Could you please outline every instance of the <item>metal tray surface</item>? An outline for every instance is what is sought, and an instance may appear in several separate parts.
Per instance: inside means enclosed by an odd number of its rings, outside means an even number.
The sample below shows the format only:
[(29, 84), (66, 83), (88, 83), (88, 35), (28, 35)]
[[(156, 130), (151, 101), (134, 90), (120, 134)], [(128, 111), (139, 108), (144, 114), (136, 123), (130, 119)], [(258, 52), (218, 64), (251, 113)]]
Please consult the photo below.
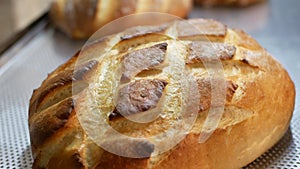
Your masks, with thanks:
[(20, 49), (15, 49), (18, 51), (8, 51), (8, 53), (16, 54), (0, 68), (0, 150), (0, 169), (5, 168), (9, 169), (17, 168), (24, 169), (31, 168), (32, 162), (28, 126), (28, 108), (29, 102), (33, 89), (37, 88), (46, 77), (48, 73), (55, 69), (59, 65), (66, 61), (81, 47), (83, 42), (74, 42), (62, 34), (54, 31), (54, 29), (47, 29), (40, 32), (23, 47)]
[[(17, 168), (24, 169), (31, 168), (32, 162), (28, 126), (28, 108), (29, 100), (33, 90), (38, 87), (46, 76), (59, 65), (69, 59), (81, 46), (84, 42), (71, 40), (64, 35), (56, 31), (52, 28), (46, 28), (39, 31), (35, 36), (30, 39), (26, 36), (18, 42), (0, 58), (0, 164), (0, 169), (12, 169)], [(263, 46), (286, 67), (296, 85), (297, 91), (299, 91), (300, 83), (300, 58), (298, 55), (300, 52), (300, 23), (297, 17), (300, 16), (300, 1), (296, 0), (282, 1), (278, 0), (270, 1), (245, 8), (214, 8), (212, 9), (196, 7), (189, 16), (193, 18), (196, 17), (213, 18), (222, 21), (231, 27), (240, 28), (251, 34)], [(275, 146), (252, 163), (245, 167), (246, 169), (259, 168), (279, 168), (281, 169), (300, 168), (300, 113), (299, 94), (297, 93), (296, 105), (293, 118), (289, 129), (285, 135)], [(4, 59), (6, 63), (1, 64)]]

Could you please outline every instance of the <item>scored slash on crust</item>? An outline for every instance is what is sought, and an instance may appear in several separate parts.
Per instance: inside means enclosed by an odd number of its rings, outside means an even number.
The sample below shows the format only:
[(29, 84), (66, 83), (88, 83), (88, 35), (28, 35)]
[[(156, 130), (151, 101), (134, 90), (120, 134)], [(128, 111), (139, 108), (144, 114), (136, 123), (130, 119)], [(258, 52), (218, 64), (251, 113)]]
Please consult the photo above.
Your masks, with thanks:
[(121, 116), (125, 117), (128, 116), (147, 111), (156, 107), (158, 102), (162, 95), (165, 87), (166, 87), (167, 83), (166, 81), (153, 79), (154, 80), (141, 80), (135, 81), (121, 88), (118, 92), (118, 99), (116, 103), (116, 106), (113, 112), (109, 115), (109, 120), (113, 120)]
[(129, 82), (132, 78), (142, 71), (144, 70), (148, 70), (154, 68), (159, 65), (164, 61), (168, 43), (161, 43), (150, 47), (134, 51), (129, 53), (125, 55), (123, 60), (121, 64), (121, 69), (120, 71), (122, 72), (121, 79), (120, 78), (121, 83)]

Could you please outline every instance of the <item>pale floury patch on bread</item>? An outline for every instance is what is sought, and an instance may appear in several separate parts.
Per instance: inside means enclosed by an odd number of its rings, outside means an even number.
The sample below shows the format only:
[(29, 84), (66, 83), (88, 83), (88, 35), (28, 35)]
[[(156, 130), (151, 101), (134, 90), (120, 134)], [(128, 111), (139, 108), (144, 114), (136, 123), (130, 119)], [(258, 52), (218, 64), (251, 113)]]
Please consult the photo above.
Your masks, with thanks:
[[(66, 63), (54, 70), (34, 92), (30, 101), (29, 116), (29, 123), (32, 149), (34, 160), (33, 168), (151, 168), (156, 169), (160, 168), (223, 169), (233, 169), (242, 167), (254, 160), (276, 143), (283, 135), (288, 128), (294, 107), (295, 95), (295, 87), (288, 74), (283, 67), (252, 38), (243, 31), (228, 28), (223, 24), (212, 20), (195, 19), (184, 21), (177, 21), (165, 24), (156, 28), (151, 27), (135, 28), (109, 36), (87, 46), (74, 56)], [(214, 62), (210, 57), (219, 58), (223, 68), (225, 99), (215, 101), (212, 96), (212, 89), (220, 83), (221, 78), (211, 78), (210, 73), (205, 66), (204, 60)], [(205, 142), (199, 143), (200, 134), (210, 131), (202, 130), (212, 107), (218, 107), (224, 104), (224, 111), (216, 129)], [(153, 121), (144, 123), (137, 123), (126, 118), (152, 114)], [(145, 59), (145, 65), (141, 61), (141, 55), (147, 51), (157, 53), (152, 56), (155, 62)], [(194, 24), (189, 30), (184, 23)], [(222, 97), (222, 93), (215, 95), (217, 99)], [(124, 100), (131, 105), (122, 105)], [(118, 152), (125, 152), (122, 157)], [(126, 80), (122, 79), (126, 74)]]

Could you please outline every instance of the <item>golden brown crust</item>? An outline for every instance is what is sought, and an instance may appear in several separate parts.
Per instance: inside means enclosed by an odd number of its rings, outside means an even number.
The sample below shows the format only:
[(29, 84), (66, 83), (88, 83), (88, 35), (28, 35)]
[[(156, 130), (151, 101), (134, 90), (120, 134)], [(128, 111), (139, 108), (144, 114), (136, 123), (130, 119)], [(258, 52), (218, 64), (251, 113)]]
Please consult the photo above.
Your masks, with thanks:
[[(73, 86), (69, 84), (75, 83), (79, 81), (83, 81), (85, 76), (90, 72), (94, 70), (98, 63), (98, 61), (93, 60), (79, 66), (75, 69), (68, 69), (60, 72), (55, 75), (57, 76), (50, 77), (46, 79), (48, 80), (44, 82), (41, 87), (42, 89), (38, 91), (34, 91), (30, 107), (33, 109), (30, 109), (29, 114), (30, 118), (35, 113), (44, 109), (64, 99), (59, 92), (60, 91), (70, 90), (66, 96), (65, 97), (65, 98), (71, 96), (72, 92)], [(47, 95), (51, 95), (53, 93), (60, 96), (56, 96), (60, 99), (51, 99), (47, 98)], [(84, 88), (80, 87), (79, 86), (78, 92), (82, 90)], [(87, 85), (78, 85), (84, 87)], [(56, 97), (52, 95), (51, 97)], [(44, 102), (49, 102), (47, 103)], [(45, 106), (42, 105), (47, 105)]]
[[(186, 64), (189, 59), (189, 45), (195, 41), (201, 41), (201, 38), (194, 39), (190, 37), (181, 40), (169, 38), (165, 39), (154, 34), (141, 35), (124, 40), (121, 39), (122, 33), (114, 35), (91, 45), (81, 51), (82, 57), (76, 55), (49, 75), (39, 88), (35, 90), (30, 101), (30, 116), (29, 120), (32, 149), (34, 160), (33, 168), (165, 168), (186, 168), (229, 169), (239, 168), (249, 163), (266, 151), (280, 139), (288, 128), (294, 107), (295, 95), (295, 87), (286, 70), (274, 59), (253, 39), (243, 31), (229, 29), (213, 20), (217, 30), (221, 27), (226, 29), (223, 35), (217, 31), (209, 31), (215, 33), (197, 34), (200, 36), (217, 37), (219, 38), (207, 38), (213, 42), (227, 47), (218, 48), (221, 53), (225, 51), (226, 57), (220, 60), (223, 65), (226, 88), (226, 96), (224, 113), (216, 129), (206, 142), (199, 144), (199, 137), (208, 131), (202, 129), (212, 103), (211, 84), (219, 84), (222, 79), (210, 77), (202, 62)], [(199, 111), (195, 122), (185, 138), (169, 151), (154, 156), (158, 144), (154, 143), (154, 139), (136, 140), (132, 142), (113, 138), (102, 138), (106, 147), (113, 147), (118, 151), (127, 152), (127, 156), (136, 155), (144, 157), (142, 159), (123, 157), (111, 153), (98, 146), (81, 123), (80, 115), (85, 115), (82, 121), (95, 120), (93, 116), (89, 117), (94, 109), (89, 105), (84, 105), (90, 100), (96, 101), (102, 120), (109, 121), (109, 114), (114, 108), (113, 104), (109, 102), (119, 95), (110, 90), (115, 91), (135, 81), (152, 81), (156, 79), (160, 79), (168, 83), (159, 93), (164, 103), (155, 102), (155, 110), (162, 111), (158, 118), (153, 122), (138, 124), (124, 118), (114, 121), (109, 124), (120, 133), (139, 138), (148, 137), (163, 132), (169, 132), (163, 129), (174, 124), (169, 115), (175, 114), (180, 105), (170, 101), (174, 98), (179, 98), (185, 94), (190, 98), (198, 92), (193, 91), (193, 95), (185, 93), (177, 84), (184, 84), (187, 74), (180, 76), (185, 71), (196, 79), (187, 82), (192, 86), (194, 82), (200, 94)], [(161, 71), (155, 72), (147, 71), (132, 75), (128, 83), (119, 83), (118, 69), (124, 58), (130, 52), (148, 48), (155, 45), (166, 43), (164, 65)], [(60, 95), (66, 91), (70, 90), (70, 85), (65, 83), (53, 90), (47, 89), (61, 79), (67, 78), (76, 79), (71, 86), (78, 85), (78, 81), (82, 81), (88, 85), (81, 86), (80, 90), (72, 95)], [(37, 108), (41, 101), (35, 101), (43, 96), (42, 92), (46, 93), (42, 100), (51, 104), (44, 103), (45, 108)], [(98, 54), (105, 49), (110, 49), (104, 58), (97, 58)], [(192, 21), (209, 25), (213, 21), (200, 19)], [(96, 59), (95, 66), (75, 66), (78, 60), (82, 61), (77, 65), (91, 65)], [(54, 103), (52, 94), (61, 96)], [(216, 101), (213, 106), (222, 106), (222, 101)], [(116, 37), (120, 40), (112, 44), (110, 40)], [(71, 71), (81, 70), (77, 77)], [(169, 24), (167, 31), (173, 25), (176, 29), (176, 24)], [(175, 64), (178, 69), (168, 69)], [(97, 95), (87, 95), (89, 90)], [(200, 49), (204, 43), (196, 43)], [(169, 105), (172, 111), (164, 111)], [(103, 131), (95, 129), (99, 135)], [(137, 90), (133, 90), (139, 94), (144, 94)], [(142, 103), (137, 98), (137, 104)], [(101, 115), (100, 111), (106, 111)], [(99, 79), (103, 79), (100, 84)]]
[(74, 38), (86, 38), (90, 37), (93, 33), (106, 24), (114, 20), (127, 15), (144, 12), (157, 12), (168, 13), (182, 18), (186, 17), (192, 6), (192, 0), (166, 0), (162, 1), (144, 0), (143, 1), (137, 0), (70, 0), (55, 0), (51, 6), (50, 15), (55, 24), (64, 32), (70, 36)]
[(41, 145), (44, 141), (53, 135), (58, 130), (63, 127), (68, 120), (69, 117), (74, 107), (74, 102), (72, 98), (69, 98), (61, 102), (56, 106), (52, 106), (52, 107), (44, 111), (41, 115), (31, 119), (31, 124), (30, 129), (34, 132), (31, 132), (31, 138), (32, 142), (31, 143), (33, 147), (37, 147)]
[[(238, 88), (243, 88), (243, 95), (240, 99), (234, 98), (230, 104), (239, 107), (246, 109), (250, 109), (254, 114), (239, 123), (222, 128), (217, 129), (211, 137), (204, 143), (199, 144), (199, 128), (195, 127), (192, 130), (192, 134), (189, 134), (171, 153), (171, 154), (160, 163), (156, 168), (181, 168), (178, 165), (193, 169), (201, 168), (208, 169), (218, 169), (239, 168), (251, 162), (274, 145), (284, 134), (288, 127), (294, 105), (295, 92), (293, 83), (286, 72), (279, 63), (276, 62), (268, 55), (265, 56), (266, 66), (271, 68), (271, 72), (265, 73), (269, 76), (267, 81), (265, 75), (257, 76), (254, 82), (243, 80), (243, 86)], [(180, 159), (180, 164), (176, 163), (176, 159)], [(283, 94), (278, 97), (278, 92)]]
[[(106, 168), (115, 169), (121, 169), (119, 168), (126, 169), (131, 169), (133, 168), (138, 169), (142, 169), (147, 168), (147, 165), (148, 159), (136, 159), (121, 157), (107, 152), (102, 155), (102, 159), (100, 160), (98, 165), (94, 168), (97, 169), (108, 169)], [(112, 162), (113, 160), (113, 164)]]

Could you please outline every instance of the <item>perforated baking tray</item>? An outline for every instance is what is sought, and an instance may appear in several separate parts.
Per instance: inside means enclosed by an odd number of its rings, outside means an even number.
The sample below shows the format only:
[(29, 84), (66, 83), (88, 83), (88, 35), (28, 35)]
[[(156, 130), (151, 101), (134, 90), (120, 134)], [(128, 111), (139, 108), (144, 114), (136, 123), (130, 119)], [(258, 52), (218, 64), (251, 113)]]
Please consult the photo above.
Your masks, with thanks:
[[(40, 24), (38, 29), (34, 30), (20, 40), (9, 50), (0, 57), (0, 169), (4, 168), (11, 169), (17, 168), (24, 169), (31, 168), (32, 162), (28, 126), (28, 106), (30, 97), (34, 88), (38, 87), (47, 74), (71, 57), (81, 46), (85, 42), (79, 41), (72, 41), (64, 35), (50, 27), (46, 27), (45, 24)], [(245, 9), (243, 9), (245, 13), (244, 19), (242, 9), (235, 9), (236, 11), (232, 12), (233, 9), (215, 9), (211, 10), (198, 8), (193, 11), (190, 17), (211, 17), (222, 21), (234, 27), (239, 27), (244, 29), (251, 34), (279, 60), (282, 62), (289, 72), (298, 90), (300, 85), (300, 79), (297, 75), (300, 71), (300, 59), (298, 57), (300, 42), (299, 23), (290, 22), (293, 20), (283, 20), (278, 22), (278, 17), (287, 17), (285, 16), (277, 16), (282, 14), (275, 10), (281, 6), (280, 1), (273, 1), (266, 4), (261, 4)], [(281, 169), (300, 168), (300, 113), (298, 97), (297, 97), (294, 115), (289, 129), (283, 138), (271, 149), (245, 168), (279, 168)], [(253, 28), (254, 20), (251, 26), (243, 24), (239, 25), (237, 22), (243, 23), (253, 12), (261, 9), (274, 12), (264, 23), (268, 25), (262, 26), (259, 22), (260, 28)], [(300, 15), (300, 13), (293, 13), (293, 8), (289, 8), (291, 12), (286, 15)], [(286, 25), (281, 29), (273, 27), (282, 24)], [(300, 1), (290, 1), (296, 5), (295, 9)], [(237, 16), (237, 13), (239, 18), (235, 18), (234, 22), (231, 17)], [(289, 31), (284, 33), (279, 31), (289, 29)], [(285, 27), (289, 25), (295, 27)]]

